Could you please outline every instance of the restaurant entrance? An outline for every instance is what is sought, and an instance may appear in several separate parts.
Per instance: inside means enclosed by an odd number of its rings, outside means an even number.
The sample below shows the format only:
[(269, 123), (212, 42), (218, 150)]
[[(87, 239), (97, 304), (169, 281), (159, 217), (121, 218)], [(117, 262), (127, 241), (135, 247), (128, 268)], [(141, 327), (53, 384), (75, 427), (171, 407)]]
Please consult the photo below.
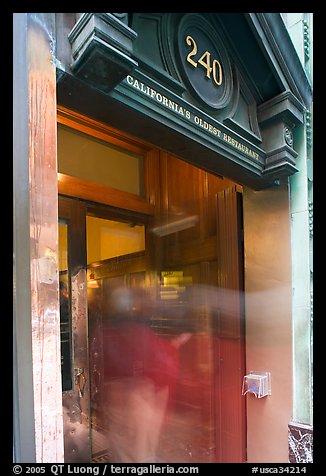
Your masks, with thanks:
[[(61, 319), (61, 344), (65, 456), (65, 462), (245, 462), (245, 409), (241, 386), (244, 369), (243, 251), (242, 232), (242, 188), (223, 177), (218, 177), (196, 167), (164, 151), (156, 149), (79, 116), (78, 121), (59, 115), (58, 152), (60, 288), (62, 292)], [(178, 364), (173, 387), (160, 417), (157, 407), (147, 425), (147, 438), (156, 430), (155, 454), (126, 450), (132, 446), (131, 433), (136, 431), (129, 418), (128, 424), (119, 422), (120, 428), (130, 436), (119, 440), (119, 451), (114, 447), (118, 440), (118, 434), (112, 436), (114, 399), (113, 386), (117, 384), (119, 375), (109, 372), (117, 355), (121, 364), (131, 363), (132, 370), (124, 368), (123, 378), (148, 377), (164, 392), (162, 376), (169, 364), (165, 357), (163, 364), (164, 372), (159, 366), (150, 374), (143, 360), (155, 361), (155, 353), (161, 341), (165, 347), (185, 333), (189, 336), (177, 350)], [(144, 350), (147, 340), (141, 341), (135, 330), (127, 349), (111, 330), (116, 328), (117, 309), (122, 301), (124, 311), (137, 311), (156, 343), (146, 355)], [(125, 385), (120, 400), (124, 399), (124, 414), (128, 414), (128, 397), (137, 395), (134, 391), (127, 392)], [(148, 408), (140, 424), (143, 432), (150, 412)], [(127, 300), (141, 291), (141, 299), (136, 302)], [(112, 348), (120, 352), (112, 357)]]

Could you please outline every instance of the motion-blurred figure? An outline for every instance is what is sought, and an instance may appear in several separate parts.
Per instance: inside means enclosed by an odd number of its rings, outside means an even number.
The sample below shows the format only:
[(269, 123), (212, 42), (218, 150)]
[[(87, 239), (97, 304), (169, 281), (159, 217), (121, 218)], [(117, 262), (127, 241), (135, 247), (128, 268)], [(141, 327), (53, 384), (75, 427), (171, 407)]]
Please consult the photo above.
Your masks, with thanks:
[(110, 317), (103, 325), (103, 350), (105, 379), (108, 383), (105, 392), (105, 403), (109, 444), (112, 455), (111, 462), (133, 463), (152, 462), (157, 461), (157, 448), (161, 431), (169, 404), (172, 398), (178, 376), (179, 366), (179, 348), (190, 339), (192, 333), (182, 332), (170, 339), (165, 339), (155, 334), (148, 324), (153, 311), (154, 300), (150, 299), (149, 293), (144, 289), (119, 288), (113, 292), (106, 302), (106, 310)]

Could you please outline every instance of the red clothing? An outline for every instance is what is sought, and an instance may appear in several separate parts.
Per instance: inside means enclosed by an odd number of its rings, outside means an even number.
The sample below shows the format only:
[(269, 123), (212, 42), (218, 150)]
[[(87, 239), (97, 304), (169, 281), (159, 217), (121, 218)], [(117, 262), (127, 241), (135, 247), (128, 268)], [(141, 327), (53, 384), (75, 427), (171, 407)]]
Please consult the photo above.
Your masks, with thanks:
[(103, 335), (103, 351), (105, 380), (110, 379), (137, 376), (141, 376), (149, 378), (153, 381), (156, 387), (161, 387), (168, 386), (170, 393), (174, 388), (179, 371), (178, 353), (177, 349), (167, 340), (155, 335), (149, 326), (138, 321), (125, 319), (127, 320), (121, 320), (104, 328)]
[(103, 335), (104, 388), (104, 404), (106, 417), (108, 445), (110, 449), (112, 462), (134, 463), (147, 462), (155, 462), (160, 435), (165, 419), (171, 396), (174, 391), (179, 369), (178, 356), (178, 351), (170, 342), (154, 334), (149, 326), (138, 321), (123, 319), (116, 319), (104, 324)]

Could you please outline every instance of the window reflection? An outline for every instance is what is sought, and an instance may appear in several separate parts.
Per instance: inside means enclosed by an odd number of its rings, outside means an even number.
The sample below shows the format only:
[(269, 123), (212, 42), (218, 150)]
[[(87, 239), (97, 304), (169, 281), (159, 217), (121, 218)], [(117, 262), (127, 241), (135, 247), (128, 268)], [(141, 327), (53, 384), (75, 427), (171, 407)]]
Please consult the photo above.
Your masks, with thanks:
[(68, 268), (68, 224), (59, 221), (59, 274), (60, 278), (59, 283), (60, 305), (60, 327), (61, 349), (62, 388), (63, 391), (67, 391), (72, 389), (71, 341), (71, 330), (70, 307), (69, 277)]

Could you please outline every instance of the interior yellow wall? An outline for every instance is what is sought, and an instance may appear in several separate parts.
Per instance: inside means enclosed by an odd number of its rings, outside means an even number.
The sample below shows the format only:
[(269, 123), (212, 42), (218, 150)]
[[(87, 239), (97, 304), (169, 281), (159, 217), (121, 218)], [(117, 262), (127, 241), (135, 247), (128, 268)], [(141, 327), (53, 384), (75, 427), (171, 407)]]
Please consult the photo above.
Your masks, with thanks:
[(62, 223), (59, 223), (58, 231), (59, 237), (59, 271), (64, 271), (68, 269), (68, 264), (67, 259), (68, 257), (67, 252), (68, 248), (67, 235), (67, 225)]
[(122, 150), (84, 134), (79, 133), (71, 129), (58, 125), (58, 171), (65, 174), (94, 182), (139, 195), (142, 195), (142, 157), (131, 152)]
[[(87, 216), (86, 220), (87, 232), (87, 260), (88, 264), (110, 258), (140, 251), (145, 250), (145, 231), (144, 226), (137, 225), (132, 227), (125, 223), (102, 219), (95, 217)], [(66, 271), (68, 268), (68, 251), (67, 228), (66, 224), (60, 223), (58, 231), (59, 233), (59, 271)]]
[(286, 186), (260, 191), (244, 190), (244, 227), (246, 310), (246, 361), (247, 371), (271, 371), (271, 381), (272, 395), (259, 399), (251, 395), (246, 395), (247, 403), (247, 450), (248, 462), (288, 462), (288, 426), (292, 413), (292, 325), (291, 300), (290, 221), (288, 188)]
[(145, 249), (145, 241), (144, 226), (129, 226), (128, 224), (99, 218), (90, 216), (87, 216), (86, 220), (87, 234), (87, 260), (88, 264), (110, 258), (140, 251)]

